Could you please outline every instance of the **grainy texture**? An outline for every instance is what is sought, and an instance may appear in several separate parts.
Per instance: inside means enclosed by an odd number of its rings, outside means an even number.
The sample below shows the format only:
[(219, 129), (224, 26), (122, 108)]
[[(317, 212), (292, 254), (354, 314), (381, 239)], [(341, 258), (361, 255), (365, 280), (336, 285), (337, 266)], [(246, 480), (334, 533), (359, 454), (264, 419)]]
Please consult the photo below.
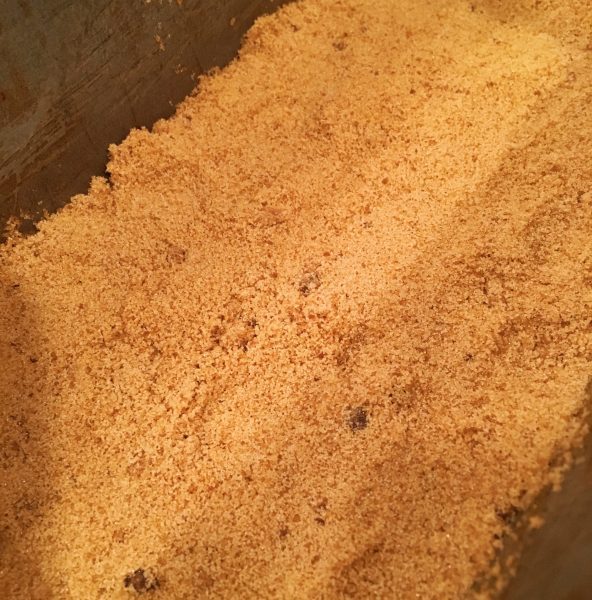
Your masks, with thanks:
[(0, 583), (6, 598), (124, 598), (137, 593), (156, 598), (458, 598), (469, 594), (473, 581), (487, 569), (504, 530), (548, 481), (556, 483), (584, 429), (585, 389), (592, 370), (592, 168), (591, 13), (587, 2), (398, 2), (371, 0), (305, 0), (256, 23), (237, 62), (200, 82), (200, 92), (184, 101), (173, 119), (156, 123), (153, 132), (135, 131), (112, 152), (109, 183), (101, 179), (26, 240), (15, 239), (1, 251), (0, 333), (2, 458)]
[(7, 0), (0, 8), (0, 243), (4, 241), (4, 228), (10, 217), (20, 219), (22, 233), (35, 232), (34, 223), (63, 206), (72, 195), (85, 191), (91, 176), (103, 173), (109, 144), (123, 140), (131, 128), (150, 125), (159, 118), (172, 115), (175, 105), (194, 89), (196, 77), (215, 66), (225, 65), (236, 55), (242, 37), (256, 17), (277, 7), (282, 0), (87, 0)]

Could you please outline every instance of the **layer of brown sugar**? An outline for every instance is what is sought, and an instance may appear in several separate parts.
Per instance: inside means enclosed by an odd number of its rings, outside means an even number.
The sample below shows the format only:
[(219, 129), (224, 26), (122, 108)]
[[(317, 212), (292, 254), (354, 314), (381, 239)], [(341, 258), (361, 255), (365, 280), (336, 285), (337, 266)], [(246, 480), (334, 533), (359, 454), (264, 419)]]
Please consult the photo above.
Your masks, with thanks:
[(109, 181), (95, 179), (89, 193), (43, 223), (35, 237), (14, 240), (1, 249), (0, 338), (0, 585), (2, 598), (115, 599), (141, 594), (155, 598), (460, 598), (488, 566), (508, 522), (550, 481), (558, 481), (567, 450), (581, 438), (586, 383), (592, 372), (592, 15), (587, 2), (304, 0), (256, 23), (237, 61), (205, 79), (172, 119), (155, 124), (153, 132), (135, 131), (112, 152)]

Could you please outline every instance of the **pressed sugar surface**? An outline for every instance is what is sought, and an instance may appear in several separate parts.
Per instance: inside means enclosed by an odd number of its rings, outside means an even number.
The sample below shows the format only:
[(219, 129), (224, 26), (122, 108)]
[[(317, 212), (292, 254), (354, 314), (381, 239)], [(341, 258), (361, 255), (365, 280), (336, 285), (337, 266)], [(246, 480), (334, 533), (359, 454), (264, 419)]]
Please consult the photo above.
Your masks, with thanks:
[(473, 583), (487, 573), (510, 525), (548, 483), (557, 484), (585, 430), (587, 387), (592, 371), (592, 12), (589, 1), (519, 1), (303, 0), (255, 23), (236, 62), (200, 81), (198, 91), (180, 105), (175, 116), (147, 130), (137, 130), (111, 151), (110, 180), (94, 179), (89, 192), (40, 224), (40, 232), (27, 239), (14, 236), (0, 251), (0, 594), (3, 598), (116, 599), (144, 595), (156, 598), (461, 598), (475, 593)]

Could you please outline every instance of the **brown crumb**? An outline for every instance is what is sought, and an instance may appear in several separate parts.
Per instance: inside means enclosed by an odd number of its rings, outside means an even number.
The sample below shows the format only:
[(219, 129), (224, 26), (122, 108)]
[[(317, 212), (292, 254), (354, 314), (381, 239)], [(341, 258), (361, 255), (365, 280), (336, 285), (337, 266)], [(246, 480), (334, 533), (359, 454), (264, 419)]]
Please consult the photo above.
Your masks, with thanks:
[(352, 431), (359, 431), (365, 429), (368, 425), (368, 417), (367, 410), (362, 407), (356, 407), (352, 412), (349, 418), (349, 426)]
[(320, 287), (321, 282), (319, 277), (316, 272), (311, 272), (305, 274), (300, 280), (298, 287), (299, 290), (302, 295), (307, 296)]
[(506, 525), (512, 526), (516, 524), (522, 512), (519, 508), (511, 504), (507, 509), (496, 509), (496, 516)]
[(150, 570), (137, 569), (133, 572), (128, 574), (124, 577), (124, 587), (132, 589), (139, 594), (154, 591), (159, 588), (159, 580), (154, 576)]

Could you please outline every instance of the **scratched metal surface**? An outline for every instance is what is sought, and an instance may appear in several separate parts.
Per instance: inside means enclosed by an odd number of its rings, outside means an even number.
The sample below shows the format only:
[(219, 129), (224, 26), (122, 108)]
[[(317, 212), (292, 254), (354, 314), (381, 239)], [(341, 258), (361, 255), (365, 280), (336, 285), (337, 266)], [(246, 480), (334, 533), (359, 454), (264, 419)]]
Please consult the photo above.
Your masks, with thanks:
[(502, 600), (590, 600), (592, 596), (592, 439), (589, 439), (587, 445), (578, 462), (567, 475), (562, 490), (543, 499), (543, 506), (540, 512), (546, 521), (542, 528), (526, 536), (525, 547), (515, 576), (502, 596)]
[[(104, 172), (108, 144), (121, 141), (131, 127), (150, 126), (158, 119), (172, 114), (174, 106), (193, 89), (195, 76), (215, 66), (222, 66), (234, 57), (244, 33), (258, 15), (275, 9), (284, 0), (33, 0), (0, 0), (0, 232), (10, 216), (30, 215), (33, 222), (42, 217), (44, 210), (52, 212), (65, 204), (71, 195), (86, 191), (90, 177)], [(24, 221), (23, 230), (35, 230), (31, 221)]]

